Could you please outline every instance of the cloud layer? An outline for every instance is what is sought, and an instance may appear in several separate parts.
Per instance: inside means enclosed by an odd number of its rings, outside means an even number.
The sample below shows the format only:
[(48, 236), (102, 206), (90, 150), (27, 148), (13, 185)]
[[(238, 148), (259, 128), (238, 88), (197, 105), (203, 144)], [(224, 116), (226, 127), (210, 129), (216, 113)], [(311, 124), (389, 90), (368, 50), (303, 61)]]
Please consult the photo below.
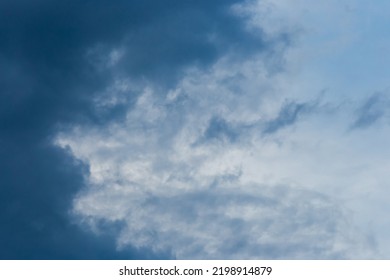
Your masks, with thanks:
[[(366, 231), (359, 228), (343, 203), (350, 195), (363, 196), (350, 177), (359, 165), (366, 162), (367, 154), (360, 154), (353, 166), (344, 153), (355, 154), (359, 148), (352, 146), (346, 151), (347, 143), (358, 136), (349, 131), (359, 110), (352, 104), (335, 104), (321, 99), (320, 94), (314, 95), (312, 100), (291, 100), (289, 90), (283, 89), (288, 73), (268, 71), (274, 66), (264, 62), (264, 56), (262, 52), (245, 60), (236, 61), (227, 54), (207, 69), (190, 68), (175, 87), (165, 91), (150, 84), (141, 89), (137, 100), (127, 111), (125, 119), (103, 127), (77, 127), (58, 136), (57, 144), (71, 149), (75, 156), (90, 165), (90, 187), (75, 199), (74, 211), (99, 232), (98, 222), (103, 220), (124, 222), (125, 226), (118, 236), (118, 246), (123, 249), (128, 245), (153, 248), (157, 252), (168, 251), (178, 258), (297, 258), (314, 259), (373, 258), (377, 256), (374, 238)], [(134, 84), (124, 80), (118, 94), (131, 91)], [(372, 166), (367, 172), (376, 170), (377, 166)], [(284, 51), (273, 55), (284, 56)], [(368, 144), (360, 141), (357, 145)]]
[(1, 222), (7, 225), (0, 233), (0, 259), (99, 258), (311, 258), (329, 259), (390, 257), (389, 222), (383, 213), (390, 211), (386, 198), (389, 194), (388, 187), (389, 98), (387, 76), (379, 70), (386, 64), (387, 32), (379, 27), (387, 25), (385, 11), (388, 4), (381, 1), (379, 9), (357, 0), (316, 2), (305, 0), (294, 2), (282, 0), (257, 1), (219, 0), (117, 1), (113, 4), (103, 0), (62, 2), (42, 0), (31, 2), (19, 0), (0, 3), (0, 162)]
[[(144, 258), (149, 254), (131, 250), (122, 253), (116, 252), (109, 240), (95, 239), (73, 224), (69, 213), (72, 197), (85, 186), (85, 179), (88, 175), (88, 167), (73, 158), (68, 152), (52, 145), (53, 136), (62, 128), (76, 124), (104, 124), (122, 116), (123, 108), (111, 100), (116, 97), (105, 98), (102, 91), (123, 75), (147, 80), (151, 79), (163, 81), (167, 86), (180, 76), (180, 69), (189, 64), (208, 65), (221, 53), (237, 48), (249, 52), (261, 43), (259, 38), (246, 36), (241, 32), (240, 21), (225, 12), (225, 7), (235, 1), (163, 1), (118, 1), (114, 4), (103, 1), (69, 1), (65, 2), (40, 0), (33, 2), (18, 0), (0, 3), (0, 145), (2, 174), (0, 178), (2, 208), (1, 221), (7, 225), (1, 233), (1, 258)], [(125, 97), (128, 103), (134, 101), (136, 97), (130, 94)], [(113, 106), (98, 107), (102, 102)], [(223, 48), (226, 43), (233, 49)]]

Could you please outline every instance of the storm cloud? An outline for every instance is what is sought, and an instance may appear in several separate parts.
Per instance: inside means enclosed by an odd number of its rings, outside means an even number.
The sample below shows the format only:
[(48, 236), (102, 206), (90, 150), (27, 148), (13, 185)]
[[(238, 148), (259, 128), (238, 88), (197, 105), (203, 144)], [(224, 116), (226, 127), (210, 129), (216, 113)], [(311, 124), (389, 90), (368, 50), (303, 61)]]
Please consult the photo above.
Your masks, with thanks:
[[(119, 76), (130, 76), (135, 79), (158, 80), (168, 85), (180, 76), (180, 70), (194, 64), (201, 67), (210, 64), (222, 53), (238, 49), (253, 52), (264, 47), (261, 36), (247, 36), (240, 19), (229, 13), (228, 7), (236, 1), (125, 1), (111, 3), (104, 1), (3, 1), (0, 5), (0, 157), (1, 174), (0, 178), (2, 209), (1, 258), (144, 258), (148, 253), (131, 250), (122, 254), (115, 251), (115, 246), (109, 238), (95, 239), (74, 224), (69, 213), (73, 196), (85, 186), (85, 179), (89, 173), (88, 166), (73, 158), (67, 150), (53, 146), (52, 140), (58, 130), (76, 123), (102, 124), (121, 117), (121, 106), (100, 108), (95, 101), (104, 90)], [(114, 66), (117, 55), (121, 55), (121, 62)], [(135, 97), (128, 96), (126, 102), (131, 104)]]
[[(380, 53), (378, 37), (368, 45), (363, 39), (374, 33), (374, 26), (362, 26), (357, 20), (364, 9), (355, 1), (301, 2), (292, 6), (289, 1), (181, 0), (56, 1), (43, 0), (33, 1), (16, 0), (0, 2), (0, 200), (1, 204), (0, 259), (106, 259), (205, 258), (340, 259), (389, 257), (390, 243), (385, 233), (390, 224), (386, 219), (372, 218), (389, 208), (383, 199), (387, 194), (388, 140), (390, 135), (387, 117), (388, 100), (386, 86), (370, 76), (366, 84), (352, 83), (350, 78), (368, 72), (349, 63), (356, 55), (354, 46), (358, 45), (372, 53)], [(331, 14), (339, 20), (330, 22), (322, 14)], [(367, 67), (377, 64), (367, 58)], [(369, 11), (369, 17), (379, 12)], [(368, 90), (356, 91), (359, 86)], [(331, 88), (321, 96), (324, 88)]]

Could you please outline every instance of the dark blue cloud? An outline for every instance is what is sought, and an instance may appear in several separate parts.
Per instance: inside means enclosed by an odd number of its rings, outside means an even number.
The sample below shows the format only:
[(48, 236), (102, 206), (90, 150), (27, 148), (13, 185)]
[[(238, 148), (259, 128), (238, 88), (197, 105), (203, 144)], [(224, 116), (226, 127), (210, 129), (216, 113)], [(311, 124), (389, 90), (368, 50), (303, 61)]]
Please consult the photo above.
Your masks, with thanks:
[(72, 221), (69, 211), (72, 197), (83, 185), (83, 175), (88, 172), (87, 167), (73, 158), (63, 150), (51, 146), (43, 141), (31, 141), (31, 139), (14, 139), (6, 142), (2, 136), (0, 151), (0, 166), (1, 174), (0, 203), (1, 207), (0, 218), (2, 225), (0, 233), (0, 259), (122, 259), (167, 257), (168, 255), (154, 255), (147, 251), (131, 249), (117, 252), (112, 237), (118, 229), (112, 224), (105, 227), (111, 229), (107, 233), (97, 237), (82, 229)]
[[(206, 67), (226, 52), (236, 52), (238, 58), (266, 48), (260, 35), (254, 36), (244, 31), (242, 21), (230, 13), (227, 8), (236, 0), (195, 1), (183, 0), (155, 1), (147, 0), (119, 0), (114, 2), (99, 0), (73, 1), (56, 1), (42, 0), (32, 1), (17, 0), (0, 2), (0, 198), (1, 204), (0, 259), (65, 259), (170, 258), (169, 253), (156, 254), (132, 248), (124, 251), (117, 251), (109, 234), (98, 237), (93, 237), (73, 222), (69, 211), (73, 196), (85, 186), (84, 178), (88, 175), (88, 167), (74, 160), (68, 152), (52, 146), (51, 140), (60, 127), (83, 122), (99, 124), (121, 117), (124, 108), (114, 107), (108, 112), (97, 111), (91, 101), (97, 92), (104, 90), (118, 75), (155, 81), (166, 86), (175, 82), (180, 76), (184, 68), (189, 66)], [(96, 64), (100, 58), (116, 47), (125, 49), (123, 58), (114, 69), (99, 69)]]

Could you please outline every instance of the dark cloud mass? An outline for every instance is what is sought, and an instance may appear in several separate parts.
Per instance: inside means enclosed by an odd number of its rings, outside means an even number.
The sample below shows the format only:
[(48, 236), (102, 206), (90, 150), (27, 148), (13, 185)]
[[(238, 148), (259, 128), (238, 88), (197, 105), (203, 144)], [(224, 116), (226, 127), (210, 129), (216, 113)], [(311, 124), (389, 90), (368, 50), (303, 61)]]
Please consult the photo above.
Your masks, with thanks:
[[(101, 1), (50, 1), (46, 0), (30, 1), (0, 1), (0, 198), (1, 204), (0, 259), (18, 259), (87, 258), (91, 259), (130, 258), (167, 258), (169, 254), (156, 255), (138, 250), (116, 251), (114, 241), (108, 236), (93, 237), (71, 222), (69, 211), (72, 198), (83, 186), (88, 167), (76, 161), (65, 151), (51, 145), (51, 141), (59, 126), (83, 122), (100, 123), (119, 116), (115, 112), (100, 116), (91, 101), (97, 92), (104, 90), (116, 76), (129, 76), (162, 83), (168, 86), (180, 77), (181, 70), (192, 65), (199, 67), (207, 66), (225, 52), (237, 51), (237, 55), (249, 54), (263, 48), (261, 36), (250, 35), (244, 30), (239, 18), (232, 15), (227, 9), (235, 0), (196, 1), (176, 0), (163, 1), (135, 0)], [(99, 67), (99, 59), (103, 59), (114, 48), (123, 48), (123, 57), (114, 68)], [(113, 106), (113, 111), (120, 109)]]

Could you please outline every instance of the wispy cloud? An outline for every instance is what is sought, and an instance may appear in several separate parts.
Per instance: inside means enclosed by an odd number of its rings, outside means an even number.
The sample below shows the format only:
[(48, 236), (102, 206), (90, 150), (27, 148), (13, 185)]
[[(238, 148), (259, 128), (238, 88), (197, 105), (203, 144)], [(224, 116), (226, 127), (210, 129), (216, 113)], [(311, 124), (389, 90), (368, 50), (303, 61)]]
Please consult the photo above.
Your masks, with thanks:
[(388, 110), (390, 104), (388, 98), (383, 94), (377, 93), (370, 96), (356, 111), (356, 119), (352, 126), (354, 128), (365, 128), (370, 126), (374, 124), (384, 117)]
[(297, 104), (293, 102), (292, 102), (285, 104), (281, 109), (276, 118), (267, 122), (263, 131), (264, 134), (268, 134), (277, 132), (278, 130), (288, 126), (292, 125), (297, 121), (299, 116), (310, 108), (308, 105), (303, 103)]
[[(128, 245), (153, 248), (157, 253), (166, 250), (180, 258), (374, 258), (378, 255), (368, 233), (357, 226), (342, 203), (354, 187), (347, 187), (340, 197), (334, 197), (340, 184), (349, 184), (349, 163), (339, 151), (350, 139), (343, 136), (349, 124), (349, 119), (343, 120), (343, 113), (353, 115), (354, 108), (347, 104), (334, 106), (319, 101), (287, 102), (279, 98), (273, 108), (267, 107), (273, 103), (274, 83), (281, 75), (257, 76), (265, 66), (259, 56), (239, 63), (223, 58), (206, 71), (193, 69), (172, 89), (165, 94), (150, 86), (143, 90), (134, 106), (129, 107), (125, 120), (105, 127), (80, 127), (59, 135), (57, 142), (61, 147), (69, 146), (75, 155), (91, 167), (90, 187), (75, 200), (75, 212), (88, 220), (94, 226), (99, 220), (122, 221), (126, 225), (118, 236), (118, 246), (123, 249)], [(239, 76), (234, 89), (223, 81), (232, 76)], [(282, 131), (293, 123), (296, 128), (292, 131)], [(332, 167), (328, 164), (334, 161), (340, 161)], [(306, 117), (299, 119), (300, 113)]]

